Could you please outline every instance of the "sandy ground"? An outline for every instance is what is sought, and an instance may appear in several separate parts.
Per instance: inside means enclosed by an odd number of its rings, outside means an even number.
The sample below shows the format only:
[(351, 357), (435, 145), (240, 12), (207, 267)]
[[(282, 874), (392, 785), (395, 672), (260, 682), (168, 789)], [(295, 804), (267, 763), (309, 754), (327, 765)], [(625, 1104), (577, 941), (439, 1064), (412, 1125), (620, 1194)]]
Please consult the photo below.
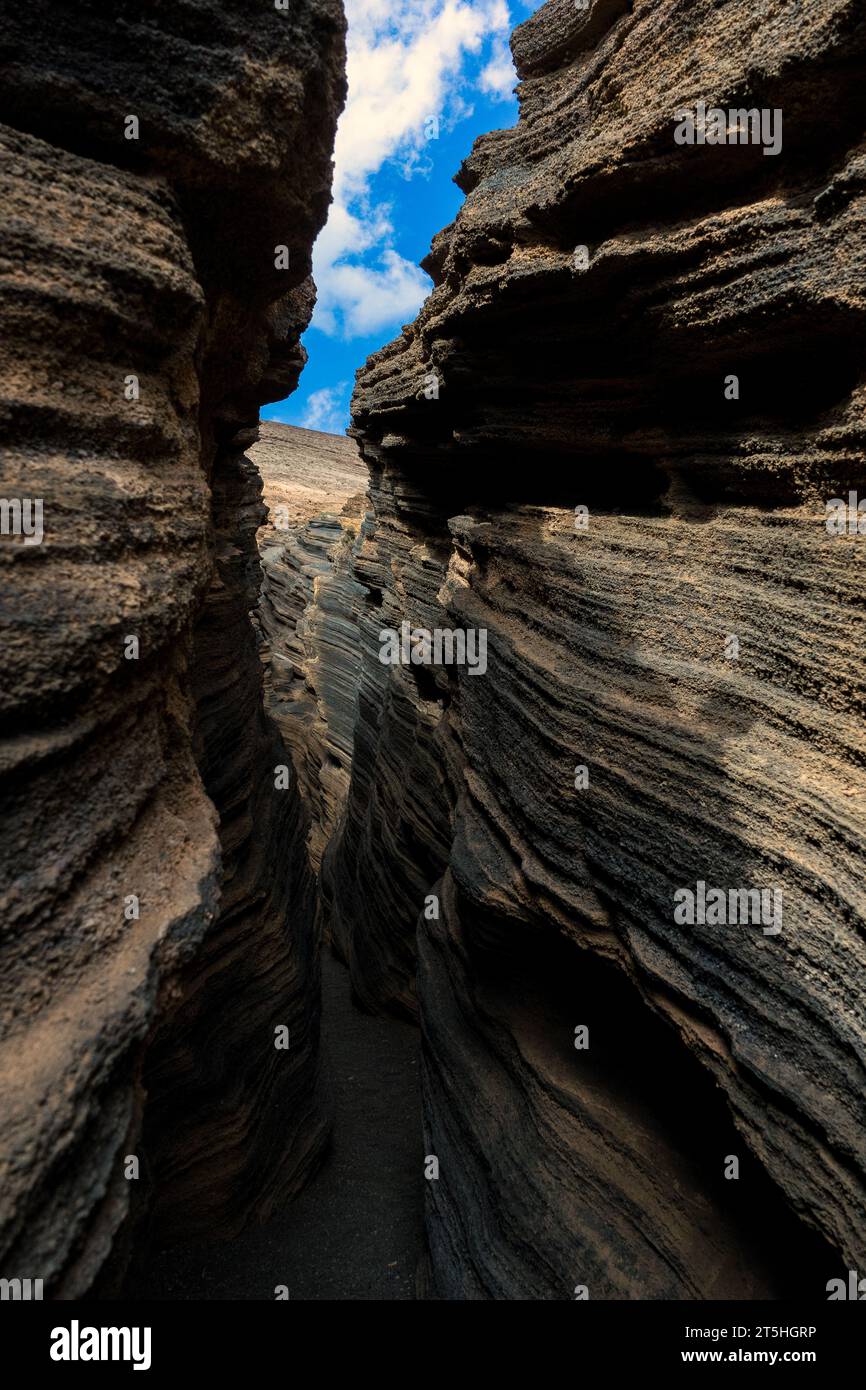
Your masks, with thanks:
[(229, 1244), (188, 1246), (153, 1255), (146, 1269), (140, 1270), (123, 1296), (157, 1300), (273, 1299), (276, 1285), (287, 1285), (291, 1300), (405, 1300), (414, 1298), (414, 1274), (421, 1248), (424, 1176), (419, 1084), (419, 1033), (411, 1024), (368, 1017), (351, 1004), (348, 972), (325, 950), (323, 960), (323, 1067), (334, 1123), (333, 1146), (322, 1170), (296, 1202), (264, 1226), (250, 1228)]

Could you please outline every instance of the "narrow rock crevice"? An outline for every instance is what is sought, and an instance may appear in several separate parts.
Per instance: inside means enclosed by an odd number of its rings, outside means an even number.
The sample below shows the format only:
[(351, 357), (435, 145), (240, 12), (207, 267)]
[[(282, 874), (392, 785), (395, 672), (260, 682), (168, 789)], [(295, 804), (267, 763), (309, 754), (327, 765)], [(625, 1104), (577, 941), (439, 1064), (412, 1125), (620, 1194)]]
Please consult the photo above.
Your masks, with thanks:
[[(457, 175), (467, 199), (425, 260), (435, 286), (415, 321), (359, 371), (349, 440), (257, 423), (259, 409), (296, 385), (314, 298), (310, 249), (328, 211), (336, 121), (345, 97), (344, 17), (338, 0), (295, 0), (287, 13), (203, 0), (121, 17), (103, 0), (78, 8), (48, 0), (11, 14), (0, 48), (0, 187), (7, 210), (0, 276), (7, 328), (0, 342), (0, 495), (44, 498), (45, 544), (3, 543), (2, 881), (0, 1274), (44, 1280), (46, 1297), (397, 1299), (824, 1299), (828, 1278), (866, 1265), (863, 640), (861, 535), (829, 533), (826, 502), (866, 490), (866, 169), (862, 112), (866, 25), (860, 0), (768, 0), (756, 24), (753, 0), (593, 0), (585, 11), (550, 0), (514, 32), (520, 121), (479, 140)], [(783, 145), (676, 143), (675, 113), (696, 104), (783, 112)], [(731, 923), (678, 915), (682, 894), (769, 893), (772, 918)], [(407, 629), (480, 635), (472, 661), (382, 655)]]
[(322, 960), (322, 1036), (323, 1104), (331, 1122), (331, 1141), (324, 1165), (300, 1195), (262, 1224), (252, 1223), (227, 1242), (204, 1238), (153, 1251), (128, 1284), (126, 1296), (150, 1300), (248, 1299), (273, 1300), (277, 1295), (294, 1301), (407, 1300), (416, 1297), (416, 1273), (423, 1247), (423, 1184), (418, 1031), (413, 1025), (370, 1017), (353, 1005), (347, 971), (326, 950)]

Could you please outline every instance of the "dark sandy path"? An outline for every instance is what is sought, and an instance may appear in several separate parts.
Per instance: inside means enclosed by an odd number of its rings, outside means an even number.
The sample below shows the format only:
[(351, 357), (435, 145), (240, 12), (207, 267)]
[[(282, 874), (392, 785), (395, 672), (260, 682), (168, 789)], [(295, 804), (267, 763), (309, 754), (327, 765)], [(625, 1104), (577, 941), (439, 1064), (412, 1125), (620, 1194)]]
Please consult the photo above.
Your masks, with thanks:
[(352, 1006), (348, 973), (325, 949), (323, 957), (323, 1070), (334, 1123), (332, 1148), (321, 1171), (295, 1203), (264, 1226), (250, 1228), (229, 1244), (187, 1246), (151, 1256), (147, 1269), (134, 1277), (123, 1296), (142, 1299), (273, 1299), (276, 1285), (287, 1285), (291, 1300), (402, 1300), (414, 1298), (413, 1277), (420, 1252), (424, 1180), (419, 1087), (419, 1032), (409, 1024), (369, 1017)]

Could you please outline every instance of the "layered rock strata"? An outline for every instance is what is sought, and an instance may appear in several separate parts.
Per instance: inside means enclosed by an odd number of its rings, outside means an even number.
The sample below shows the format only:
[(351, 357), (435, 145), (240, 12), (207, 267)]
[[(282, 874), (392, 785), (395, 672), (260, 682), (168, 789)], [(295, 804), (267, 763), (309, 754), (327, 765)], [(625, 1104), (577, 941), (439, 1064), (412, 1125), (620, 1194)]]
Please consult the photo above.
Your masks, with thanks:
[(344, 437), (263, 421), (259, 440), (250, 455), (262, 475), (269, 522), (259, 533), (262, 580), (257, 613), (265, 675), (266, 707), (292, 754), (302, 796), (310, 817), (309, 849), (312, 866), (317, 872), (323, 850), (342, 813), (350, 781), (359, 655), (357, 612), (366, 591), (349, 573), (352, 550), (363, 523), (366, 506), (367, 471), (352, 440)]
[[(317, 967), (305, 820), (294, 786), (276, 791), (273, 766), (289, 760), (262, 709), (261, 673), (249, 614), (259, 582), (254, 533), (265, 516), (257, 474), (242, 452), (254, 439), (259, 405), (291, 390), (304, 359), (298, 340), (313, 305), (309, 250), (328, 209), (334, 127), (344, 96), (344, 21), (338, 0), (298, 0), (288, 12), (206, 0), (121, 14), (107, 2), (73, 6), (43, 0), (6, 14), (0, 52), (3, 236), (0, 271), (4, 326), (0, 347), (1, 497), (41, 503), (45, 537), (2, 536), (4, 737), (2, 747), (3, 944), (0, 1179), (0, 1268), (4, 1276), (43, 1278), (46, 1296), (75, 1297), (120, 1274), (134, 1232), (228, 1231), (296, 1190), (321, 1147), (325, 1129), (315, 1104)], [(290, 1050), (275, 1049), (276, 1026), (290, 1027)]]
[[(359, 623), (363, 651), (352, 779), (344, 823), (323, 857), (323, 891), (361, 998), (370, 1008), (421, 1013), (425, 1058), (425, 1145), (440, 1171), (427, 1185), (430, 1291), (448, 1298), (825, 1298), (826, 1280), (866, 1262), (864, 830), (862, 534), (829, 532), (827, 503), (866, 489), (865, 190), (862, 106), (866, 18), (854, 0), (716, 4), (709, 0), (548, 2), (513, 35), (521, 116), (516, 128), (481, 138), (457, 175), (467, 201), (425, 262), (436, 287), (415, 322), (361, 372), (353, 405), (355, 433), (370, 468), (373, 514), (353, 570), (369, 591)], [(709, 108), (781, 111), (783, 143), (775, 155), (752, 143), (676, 143), (678, 112)], [(402, 627), (484, 631), (487, 666), (381, 663), (382, 633)], [(709, 888), (768, 893), (747, 922), (682, 915)]]

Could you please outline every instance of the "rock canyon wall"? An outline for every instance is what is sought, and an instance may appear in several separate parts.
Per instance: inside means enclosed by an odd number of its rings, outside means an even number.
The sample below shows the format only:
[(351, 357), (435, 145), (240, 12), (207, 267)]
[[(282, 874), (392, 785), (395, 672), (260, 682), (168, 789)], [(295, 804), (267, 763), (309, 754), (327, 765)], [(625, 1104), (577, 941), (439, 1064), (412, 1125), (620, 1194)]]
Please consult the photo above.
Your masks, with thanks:
[[(440, 1166), (427, 1188), (428, 1292), (455, 1299), (674, 1298), (822, 1296), (828, 1278), (866, 1263), (864, 831), (863, 535), (828, 531), (826, 502), (865, 488), (866, 153), (862, 108), (866, 18), (857, 0), (590, 0), (550, 0), (514, 33), (520, 123), (479, 140), (457, 176), (467, 198), (455, 222), (436, 238), (426, 264), (436, 286), (415, 322), (361, 371), (353, 404), (354, 432), (370, 470), (373, 518), (357, 541), (352, 574), (367, 590), (357, 614), (362, 653), (352, 777), (344, 819), (323, 857), (321, 892), (357, 995), (369, 1009), (420, 1016), (424, 1046), (425, 1150)], [(403, 626), (486, 633), (486, 666), (381, 661), (382, 633)], [(783, 147), (774, 153), (753, 140), (676, 142), (677, 113), (704, 102), (735, 127), (739, 108), (783, 113)], [(708, 889), (766, 891), (767, 912), (739, 923), (676, 910)]]
[[(3, 535), (2, 971), (0, 1273), (45, 1280), (45, 1296), (73, 1297), (118, 1280), (133, 1233), (229, 1232), (293, 1194), (317, 1160), (326, 1132), (315, 1098), (318, 979), (306, 818), (295, 784), (276, 790), (274, 767), (291, 761), (263, 709), (261, 670), (250, 614), (260, 582), (254, 534), (266, 516), (259, 477), (242, 450), (255, 439), (259, 405), (291, 391), (305, 357), (298, 341), (313, 308), (310, 247), (328, 212), (334, 127), (345, 96), (344, 18), (339, 0), (293, 0), (290, 11), (209, 0), (141, 8), (38, 2), (5, 13), (0, 55), (3, 221), (0, 364), (3, 499), (38, 499), (45, 512), (41, 545)], [(275, 1029), (290, 1028), (290, 1050), (276, 1050)]]

